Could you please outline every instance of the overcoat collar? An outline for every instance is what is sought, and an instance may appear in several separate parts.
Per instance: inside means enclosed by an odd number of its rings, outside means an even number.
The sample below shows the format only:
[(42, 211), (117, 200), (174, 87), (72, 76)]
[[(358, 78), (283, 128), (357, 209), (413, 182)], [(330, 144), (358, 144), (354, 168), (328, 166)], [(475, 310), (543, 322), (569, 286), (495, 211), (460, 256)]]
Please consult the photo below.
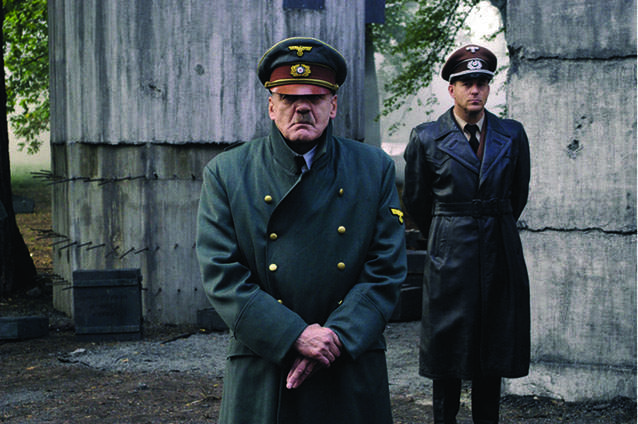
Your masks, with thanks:
[(485, 142), (485, 147), (482, 163), (472, 150), (464, 134), (458, 127), (453, 117), (452, 107), (447, 112), (441, 115), (437, 121), (438, 133), (435, 137), (439, 149), (445, 152), (471, 171), (479, 175), (479, 185), (483, 183), (491, 170), (500, 157), (508, 151), (512, 141), (511, 136), (507, 134), (496, 116), (485, 110), (485, 125), (486, 129)]
[[(274, 162), (288, 172), (294, 174), (297, 172), (297, 165), (294, 157), (300, 156), (292, 150), (286, 143), (281, 133), (274, 123), (272, 121), (270, 139)], [(323, 157), (327, 151), (331, 143), (332, 137), (332, 121), (330, 121), (325, 131), (325, 138), (317, 148), (314, 158), (312, 167), (320, 166), (324, 159)]]

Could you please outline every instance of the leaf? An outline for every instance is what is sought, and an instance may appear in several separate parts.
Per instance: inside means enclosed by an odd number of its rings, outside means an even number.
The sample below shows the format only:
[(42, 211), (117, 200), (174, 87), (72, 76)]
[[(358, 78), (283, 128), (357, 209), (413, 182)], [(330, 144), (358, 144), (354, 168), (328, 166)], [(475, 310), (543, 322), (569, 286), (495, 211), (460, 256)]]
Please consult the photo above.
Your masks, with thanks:
[(42, 142), (36, 137), (49, 129), (49, 71), (48, 48), (47, 0), (3, 0), (5, 18), (3, 28), (4, 43), (3, 47), (5, 71), (5, 80), (7, 95), (7, 111), (9, 115), (9, 122), (15, 134), (20, 140), (18, 144), (21, 150), (26, 145), (28, 153), (37, 153)]
[[(379, 74), (390, 77), (384, 88), (387, 96), (383, 101), (383, 106), (380, 116), (386, 116), (402, 108), (415, 97), (419, 90), (430, 85), (437, 70), (455, 46), (457, 36), (464, 28), (467, 17), (480, 0), (420, 0), (416, 1), (400, 0), (386, 0), (386, 22), (382, 24), (371, 24), (368, 30), (376, 51), (384, 56)], [(390, 132), (396, 131), (400, 124), (391, 124)], [(432, 101), (426, 101), (430, 106)]]

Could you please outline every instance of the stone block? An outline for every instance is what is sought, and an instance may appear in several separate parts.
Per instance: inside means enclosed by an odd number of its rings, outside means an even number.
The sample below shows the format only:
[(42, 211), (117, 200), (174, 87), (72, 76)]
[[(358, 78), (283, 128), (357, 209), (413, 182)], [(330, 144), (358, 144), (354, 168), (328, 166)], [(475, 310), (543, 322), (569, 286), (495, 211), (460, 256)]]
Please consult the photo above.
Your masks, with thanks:
[(0, 317), (0, 340), (21, 340), (42, 337), (46, 336), (48, 333), (48, 318), (41, 316), (21, 316), (19, 317)]
[(13, 207), (16, 214), (24, 213), (28, 214), (34, 212), (35, 208), (35, 200), (22, 196), (17, 195), (13, 195)]
[[(530, 275), (532, 340), (530, 377), (524, 383), (516, 380), (511, 383), (513, 393), (544, 395), (569, 400), (626, 396), (633, 380), (633, 391), (636, 381), (636, 235), (607, 234), (600, 231), (583, 232), (553, 231), (548, 230), (541, 232), (522, 232), (523, 247)], [(612, 388), (621, 383), (621, 391)]]
[(631, 232), (636, 230), (636, 60), (590, 61), (566, 61), (550, 60), (522, 62), (510, 76), (509, 87), (510, 115), (524, 124), (529, 139), (532, 169), (529, 202), (521, 218), (532, 228), (582, 229), (597, 228), (607, 231)]
[(632, 52), (635, 60), (636, 42), (636, 0), (611, 0), (607, 1), (573, 0), (548, 1), (544, 0), (508, 0), (507, 5), (507, 16), (506, 20), (508, 45), (519, 55), (528, 59), (549, 58), (573, 59), (578, 58), (596, 58), (603, 59), (627, 56), (628, 52)]

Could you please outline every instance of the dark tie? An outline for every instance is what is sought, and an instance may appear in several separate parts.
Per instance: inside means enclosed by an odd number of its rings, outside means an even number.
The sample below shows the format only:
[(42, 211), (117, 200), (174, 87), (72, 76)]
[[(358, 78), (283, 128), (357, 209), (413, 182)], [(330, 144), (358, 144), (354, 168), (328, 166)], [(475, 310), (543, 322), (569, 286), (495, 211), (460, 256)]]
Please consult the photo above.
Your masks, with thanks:
[(476, 135), (479, 130), (478, 125), (468, 124), (465, 127), (465, 131), (466, 131), (471, 134), (470, 135), (469, 143), (474, 152), (477, 153), (479, 145), (479, 143), (478, 139)]
[(297, 166), (297, 174), (301, 174), (306, 166), (306, 162), (303, 156), (296, 155), (295, 157), (295, 161)]

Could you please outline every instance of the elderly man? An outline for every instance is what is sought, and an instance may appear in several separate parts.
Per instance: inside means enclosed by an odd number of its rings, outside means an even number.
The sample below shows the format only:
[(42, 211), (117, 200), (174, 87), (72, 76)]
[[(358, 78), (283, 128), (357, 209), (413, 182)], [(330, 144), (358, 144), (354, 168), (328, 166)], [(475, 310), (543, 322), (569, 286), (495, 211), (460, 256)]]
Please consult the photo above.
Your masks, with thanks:
[(336, 49), (318, 39), (297, 37), (278, 42), (265, 53), (258, 65), (258, 77), (271, 94), (268, 101), (268, 113), (273, 123), (270, 135), (220, 153), (205, 167), (198, 219), (197, 251), (207, 297), (232, 331), (225, 376), (220, 423), (349, 423), (391, 423), (391, 417), (383, 330), (397, 303), (400, 285), (406, 277), (403, 218), (396, 189), (394, 163), (381, 149), (332, 135), (332, 120), (337, 114), (337, 90), (347, 75), (345, 59)]
[(442, 70), (442, 78), (449, 82), (448, 91), (455, 105), (435, 121), (422, 124), (413, 129), (405, 154), (406, 164), (403, 200), (407, 211), (428, 241), (424, 280), (424, 297), (420, 353), (420, 374), (433, 379), (433, 402), (435, 423), (456, 423), (462, 379), (472, 380), (472, 412), (474, 423), (498, 423), (501, 377), (520, 377), (528, 374), (530, 338), (529, 282), (516, 223), (527, 201), (530, 172), (528, 140), (522, 125), (516, 121), (498, 118), (484, 109), (490, 90), (489, 83), (498, 64), (495, 55), (484, 47), (469, 44), (450, 55)]

